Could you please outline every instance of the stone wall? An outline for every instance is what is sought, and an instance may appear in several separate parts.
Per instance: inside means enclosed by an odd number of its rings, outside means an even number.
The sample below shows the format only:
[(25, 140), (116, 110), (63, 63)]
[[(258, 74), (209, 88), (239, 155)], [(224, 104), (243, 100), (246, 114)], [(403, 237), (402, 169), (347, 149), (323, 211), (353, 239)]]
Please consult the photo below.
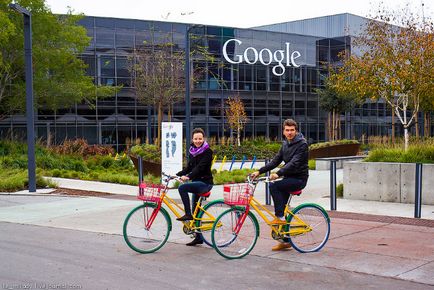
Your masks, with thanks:
[[(409, 203), (414, 203), (415, 187), (415, 164), (407, 163), (363, 162), (352, 161), (344, 163), (344, 171), (343, 175), (344, 183), (344, 198), (351, 199)], [(422, 188), (422, 204), (434, 205), (434, 164), (424, 164), (422, 171), (423, 175)]]

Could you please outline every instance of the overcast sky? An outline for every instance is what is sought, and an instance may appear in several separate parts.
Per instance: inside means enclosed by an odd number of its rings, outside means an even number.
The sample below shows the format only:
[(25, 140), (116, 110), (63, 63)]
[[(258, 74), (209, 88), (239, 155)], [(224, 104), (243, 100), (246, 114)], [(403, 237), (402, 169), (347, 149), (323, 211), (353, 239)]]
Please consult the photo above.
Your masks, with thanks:
[(395, 9), (403, 8), (408, 2), (415, 12), (422, 14), (422, 3), (424, 3), (424, 15), (432, 19), (434, 14), (434, 0), (329, 0), (265, 0), (259, 1), (237, 0), (219, 0), (215, 1), (197, 0), (126, 0), (122, 1), (108, 0), (46, 0), (47, 5), (51, 8), (53, 13), (66, 13), (68, 5), (76, 12), (91, 16), (100, 16), (149, 20), (154, 20), (203, 24), (244, 28), (249, 27), (309, 18), (348, 12), (361, 16), (367, 16), (375, 12), (375, 8), (379, 8), (379, 3), (383, 2), (385, 6)]

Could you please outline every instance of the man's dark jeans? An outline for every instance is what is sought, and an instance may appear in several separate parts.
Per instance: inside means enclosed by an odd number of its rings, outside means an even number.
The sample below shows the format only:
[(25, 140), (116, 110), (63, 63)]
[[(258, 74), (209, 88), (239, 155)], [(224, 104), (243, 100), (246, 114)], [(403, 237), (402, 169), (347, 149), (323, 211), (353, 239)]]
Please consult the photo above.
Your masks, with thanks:
[(270, 184), (270, 191), (273, 201), (275, 208), (275, 215), (278, 217), (284, 217), (284, 209), (287, 202), (289, 198), (290, 192), (297, 191), (303, 189), (306, 185), (306, 181), (301, 179), (291, 178), (285, 178)]

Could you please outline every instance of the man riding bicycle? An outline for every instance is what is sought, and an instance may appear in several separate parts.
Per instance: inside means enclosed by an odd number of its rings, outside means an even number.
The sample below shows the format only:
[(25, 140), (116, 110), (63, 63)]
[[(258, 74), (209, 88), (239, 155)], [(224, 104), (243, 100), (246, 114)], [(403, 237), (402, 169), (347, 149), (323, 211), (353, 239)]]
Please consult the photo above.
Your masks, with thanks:
[[(270, 184), (270, 191), (275, 208), (275, 214), (276, 218), (272, 221), (273, 224), (280, 225), (285, 224), (284, 210), (285, 206), (288, 201), (291, 192), (297, 191), (303, 189), (306, 185), (308, 178), (308, 145), (303, 135), (299, 132), (297, 123), (293, 119), (288, 119), (283, 122), (283, 134), (286, 138), (277, 154), (272, 161), (252, 174), (252, 177), (255, 178), (261, 174), (276, 168), (283, 160), (286, 164), (276, 172), (270, 175), (270, 180), (274, 180), (278, 178), (282, 177), (283, 179)], [(273, 247), (272, 250), (275, 251), (286, 249), (291, 247), (289, 243), (283, 242)]]

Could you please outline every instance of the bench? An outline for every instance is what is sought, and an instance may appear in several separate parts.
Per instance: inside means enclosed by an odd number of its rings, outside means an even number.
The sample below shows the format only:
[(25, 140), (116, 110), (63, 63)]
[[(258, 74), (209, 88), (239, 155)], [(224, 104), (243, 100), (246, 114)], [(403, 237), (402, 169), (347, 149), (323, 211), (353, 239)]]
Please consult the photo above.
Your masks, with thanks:
[(315, 166), (316, 170), (330, 170), (331, 159), (332, 160), (336, 160), (336, 169), (340, 169), (343, 168), (343, 163), (346, 161), (354, 161), (361, 160), (367, 157), (367, 155), (358, 155), (354, 156), (345, 156), (337, 157), (317, 158), (315, 160)]

